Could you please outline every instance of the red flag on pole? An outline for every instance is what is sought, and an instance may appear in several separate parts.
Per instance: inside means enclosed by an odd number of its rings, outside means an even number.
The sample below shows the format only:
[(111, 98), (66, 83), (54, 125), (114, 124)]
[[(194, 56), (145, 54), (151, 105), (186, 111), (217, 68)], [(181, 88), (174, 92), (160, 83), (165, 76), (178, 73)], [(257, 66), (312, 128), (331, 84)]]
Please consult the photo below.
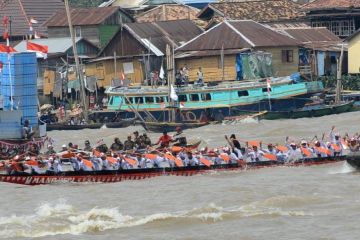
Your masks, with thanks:
[(27, 42), (27, 50), (30, 51), (36, 52), (40, 54), (42, 58), (47, 58), (48, 48), (48, 46), (38, 44), (30, 42)]

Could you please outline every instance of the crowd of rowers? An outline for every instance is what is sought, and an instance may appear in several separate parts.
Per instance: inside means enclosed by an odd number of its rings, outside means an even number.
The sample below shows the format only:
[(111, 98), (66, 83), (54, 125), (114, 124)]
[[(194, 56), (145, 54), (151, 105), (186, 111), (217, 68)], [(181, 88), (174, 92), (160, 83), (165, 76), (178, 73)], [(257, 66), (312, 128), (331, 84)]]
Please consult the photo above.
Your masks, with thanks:
[[(83, 149), (71, 143), (62, 146), (62, 150), (59, 152), (54, 151), (53, 145), (48, 145), (48, 149), (44, 154), (36, 153), (28, 153), (22, 156), (16, 156), (14, 159), (2, 162), (2, 165), (8, 174), (13, 174), (17, 172), (26, 172), (37, 174), (52, 172), (57, 173), (65, 171), (94, 171), (128, 169), (141, 168), (195, 166), (204, 165), (208, 166), (222, 164), (228, 164), (265, 161), (276, 161), (285, 163), (289, 163), (306, 158), (313, 158), (341, 156), (349, 152), (359, 152), (360, 146), (360, 136), (356, 133), (352, 138), (346, 133), (342, 138), (339, 133), (334, 132), (334, 126), (325, 142), (325, 133), (320, 140), (316, 136), (310, 141), (302, 140), (298, 143), (288, 137), (283, 145), (264, 144), (256, 141), (251, 141), (245, 142), (245, 147), (242, 147), (239, 141), (233, 133), (230, 137), (225, 136), (228, 146), (213, 149), (203, 148), (199, 150), (187, 145), (187, 140), (184, 134), (180, 128), (176, 129), (175, 135), (171, 136), (165, 131), (156, 143), (152, 144), (150, 139), (146, 133), (140, 136), (138, 132), (133, 132), (134, 136), (128, 136), (127, 140), (123, 143), (116, 137), (109, 150), (105, 144), (92, 147), (90, 141), (86, 140)], [(154, 146), (160, 146), (155, 149)], [(63, 168), (67, 165), (67, 169)]]

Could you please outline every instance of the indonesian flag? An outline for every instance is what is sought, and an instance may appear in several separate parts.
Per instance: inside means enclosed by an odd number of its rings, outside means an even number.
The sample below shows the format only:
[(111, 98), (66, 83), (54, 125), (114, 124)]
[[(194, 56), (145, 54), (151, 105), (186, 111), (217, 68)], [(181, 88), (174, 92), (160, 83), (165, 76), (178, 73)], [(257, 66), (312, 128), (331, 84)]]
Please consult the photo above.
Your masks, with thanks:
[(164, 77), (165, 73), (162, 65), (161, 66), (159, 76), (160, 79), (164, 79)]
[(161, 102), (160, 104), (160, 108), (163, 109), (166, 107), (165, 102)]
[(48, 46), (38, 44), (30, 42), (27, 42), (27, 51), (30, 52), (36, 52), (38, 58), (42, 58), (46, 59), (47, 57), (48, 50)]
[(180, 108), (185, 108), (185, 103), (184, 102), (180, 102), (180, 106), (179, 104)]
[(0, 52), (7, 53), (8, 53), (16, 52), (17, 51), (13, 48), (9, 46), (3, 45), (5, 44), (0, 44)]
[(124, 72), (120, 72), (120, 81), (122, 87), (124, 84), (125, 76)]
[(271, 88), (271, 80), (269, 79), (267, 79), (267, 90), (268, 96), (270, 96)]

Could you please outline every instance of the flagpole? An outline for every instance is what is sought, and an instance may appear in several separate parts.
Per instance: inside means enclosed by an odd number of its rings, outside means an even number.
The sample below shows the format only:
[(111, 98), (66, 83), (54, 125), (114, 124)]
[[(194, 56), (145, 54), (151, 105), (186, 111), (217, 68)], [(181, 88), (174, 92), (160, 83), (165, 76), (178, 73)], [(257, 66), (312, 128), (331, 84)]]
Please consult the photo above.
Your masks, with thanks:
[(79, 78), (80, 84), (80, 98), (81, 98), (84, 109), (84, 115), (86, 122), (88, 119), (88, 107), (86, 103), (85, 97), (86, 97), (84, 86), (83, 77), (83, 73), (81, 69), (80, 68), (79, 58), (78, 56), (76, 43), (74, 33), (72, 24), (70, 11), (69, 2), (68, 0), (64, 0), (66, 13), (68, 21), (69, 29), (72, 42), (73, 52), (75, 60), (76, 67), (76, 71)]
[(271, 92), (270, 94), (271, 90), (271, 80), (269, 79), (267, 79), (267, 92), (268, 96), (269, 110), (272, 111), (271, 98)]

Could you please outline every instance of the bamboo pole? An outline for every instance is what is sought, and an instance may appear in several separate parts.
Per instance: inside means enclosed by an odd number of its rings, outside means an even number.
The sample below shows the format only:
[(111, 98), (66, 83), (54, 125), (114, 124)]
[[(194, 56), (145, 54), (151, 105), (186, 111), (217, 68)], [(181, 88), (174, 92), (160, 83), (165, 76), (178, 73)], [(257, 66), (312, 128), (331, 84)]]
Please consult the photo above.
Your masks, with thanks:
[(80, 84), (80, 98), (81, 98), (84, 109), (84, 115), (86, 122), (88, 119), (88, 106), (87, 106), (85, 97), (86, 97), (84, 86), (83, 77), (83, 73), (80, 67), (79, 59), (77, 51), (76, 41), (75, 40), (75, 36), (72, 24), (70, 9), (68, 0), (64, 0), (66, 13), (69, 27), (70, 34), (72, 42), (73, 52), (75, 60), (76, 67), (76, 71), (79, 78)]

